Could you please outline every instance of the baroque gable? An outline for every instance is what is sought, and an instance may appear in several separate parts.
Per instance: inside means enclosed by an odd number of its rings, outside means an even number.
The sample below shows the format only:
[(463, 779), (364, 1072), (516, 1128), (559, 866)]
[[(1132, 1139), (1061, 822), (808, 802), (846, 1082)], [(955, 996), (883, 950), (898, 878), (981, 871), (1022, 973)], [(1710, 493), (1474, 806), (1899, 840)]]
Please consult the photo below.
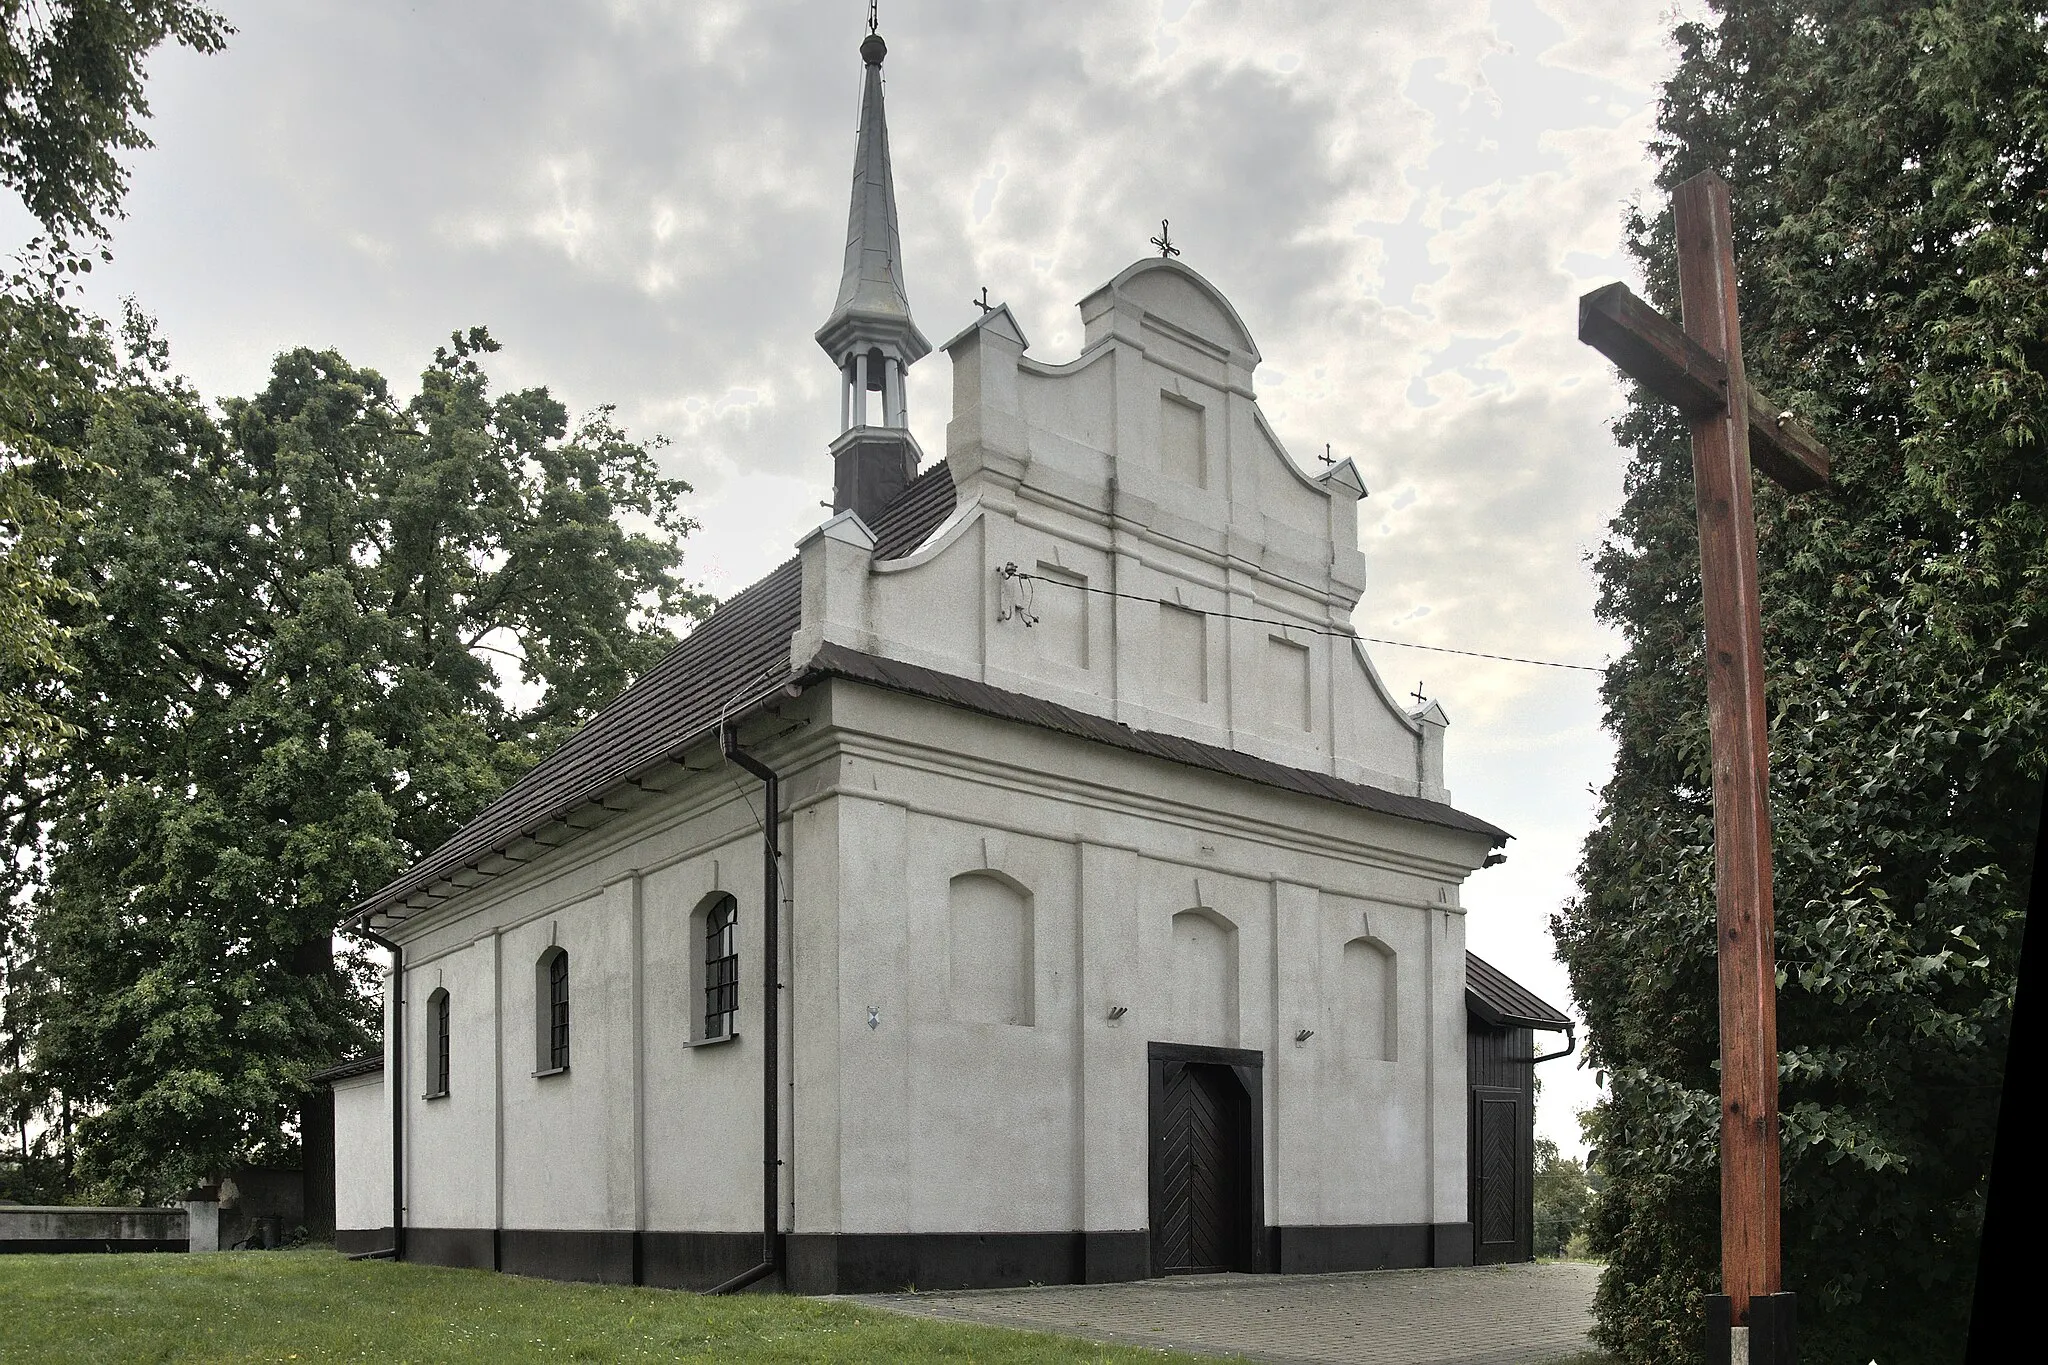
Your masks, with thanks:
[(1434, 801), (1444, 801), (1441, 711), (1409, 715), (1389, 693), (1348, 623), (1367, 582), (1357, 538), (1357, 505), (1366, 489), (1349, 460), (1311, 478), (1289, 458), (1259, 407), (1252, 381), (1261, 356), (1236, 309), (1192, 268), (1163, 257), (1135, 263), (1079, 303), (1086, 332), (1079, 356), (1059, 365), (1034, 358), (1016, 316), (1000, 305), (945, 344), (955, 380), (945, 456), (956, 494), (953, 512), (905, 556), (876, 558), (872, 533), (853, 516), (836, 517), (804, 541), (804, 619), (792, 642), (792, 665), (800, 670), (828, 642), (1050, 700), (1139, 729), (1170, 734)]

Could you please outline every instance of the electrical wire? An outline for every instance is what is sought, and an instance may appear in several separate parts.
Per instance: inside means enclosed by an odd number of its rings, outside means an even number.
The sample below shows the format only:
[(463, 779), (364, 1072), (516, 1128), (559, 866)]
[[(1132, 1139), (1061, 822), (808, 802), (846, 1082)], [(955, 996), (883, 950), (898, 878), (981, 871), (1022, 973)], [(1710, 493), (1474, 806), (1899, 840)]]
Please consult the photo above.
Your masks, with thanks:
[(1192, 608), (1164, 599), (1092, 587), (1028, 573), (1009, 563), (1000, 571), (1004, 577), (1036, 583), (1045, 583), (1084, 593), (1194, 611), (1202, 615), (1220, 619), (1277, 626), (1340, 639), (1353, 639), (1374, 644), (1566, 670), (1604, 674), (1605, 668), (1601, 667), (1416, 643), (1362, 635), (1354, 631), (1315, 626), (1293, 621)]

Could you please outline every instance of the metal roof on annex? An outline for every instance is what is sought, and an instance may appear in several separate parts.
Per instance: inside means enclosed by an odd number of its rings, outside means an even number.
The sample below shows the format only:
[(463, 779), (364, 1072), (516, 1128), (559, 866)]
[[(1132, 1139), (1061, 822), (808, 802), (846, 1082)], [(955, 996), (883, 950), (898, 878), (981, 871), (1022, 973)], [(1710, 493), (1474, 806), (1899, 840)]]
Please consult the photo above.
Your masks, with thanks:
[(1468, 950), (1466, 954), (1466, 999), (1468, 1010), (1484, 1022), (1495, 1027), (1525, 1027), (1546, 1032), (1569, 1031), (1573, 1027), (1568, 1017), (1498, 969)]

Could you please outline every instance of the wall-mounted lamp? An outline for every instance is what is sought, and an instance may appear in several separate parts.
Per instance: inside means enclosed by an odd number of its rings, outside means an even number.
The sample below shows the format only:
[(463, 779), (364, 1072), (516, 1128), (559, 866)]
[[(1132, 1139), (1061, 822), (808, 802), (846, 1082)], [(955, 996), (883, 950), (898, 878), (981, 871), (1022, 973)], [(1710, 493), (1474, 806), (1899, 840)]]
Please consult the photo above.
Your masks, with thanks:
[(1297, 1044), (1304, 1043), (1310, 1039), (1314, 1034), (1314, 1030), (1304, 1028), (1297, 1031), (1295, 1038)]
[(1109, 1020), (1113, 1022), (1122, 1019), (1128, 1012), (1128, 1007), (1118, 1005), (1111, 1008), (1107, 1016)]

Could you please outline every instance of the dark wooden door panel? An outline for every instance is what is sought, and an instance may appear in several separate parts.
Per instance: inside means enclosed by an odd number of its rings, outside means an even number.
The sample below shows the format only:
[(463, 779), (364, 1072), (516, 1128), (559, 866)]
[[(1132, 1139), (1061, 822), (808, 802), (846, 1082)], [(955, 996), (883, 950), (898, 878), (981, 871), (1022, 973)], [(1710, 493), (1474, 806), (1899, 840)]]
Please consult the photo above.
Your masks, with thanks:
[(1484, 1264), (1524, 1259), (1527, 1164), (1522, 1137), (1527, 1124), (1522, 1094), (1502, 1088), (1474, 1086), (1471, 1095), (1471, 1158), (1469, 1170), (1475, 1261)]
[(1231, 1269), (1236, 1260), (1244, 1219), (1240, 1187), (1243, 1162), (1239, 1083), (1223, 1066), (1165, 1063), (1157, 1135), (1159, 1206), (1154, 1215), (1161, 1273), (1197, 1273)]

